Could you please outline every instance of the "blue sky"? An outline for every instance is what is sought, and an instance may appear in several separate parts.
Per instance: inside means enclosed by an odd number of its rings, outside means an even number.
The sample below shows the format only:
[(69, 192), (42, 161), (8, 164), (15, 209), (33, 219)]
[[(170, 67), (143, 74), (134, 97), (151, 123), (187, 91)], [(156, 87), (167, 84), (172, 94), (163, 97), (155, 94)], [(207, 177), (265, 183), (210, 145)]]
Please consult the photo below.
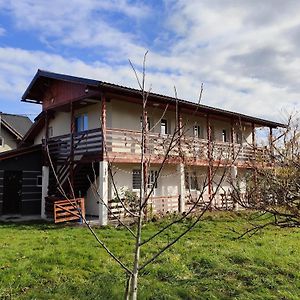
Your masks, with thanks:
[(27, 114), (32, 118), (40, 112), (40, 106), (20, 102), (21, 96), (38, 68), (51, 71), (92, 78), (133, 87), (138, 87), (128, 62), (130, 58), (137, 66), (141, 64), (145, 51), (149, 50), (147, 62), (147, 84), (152, 86), (152, 91), (173, 96), (175, 84), (179, 97), (192, 101), (197, 101), (200, 85), (204, 82), (204, 91), (203, 104), (214, 106), (274, 120), (283, 121), (287, 113), (300, 109), (300, 2), (295, 0), (274, 0), (198, 0), (184, 0), (140, 1), (118, 0), (105, 1), (97, 0), (54, 0), (50, 1), (34, 0), (0, 0), (0, 110), (5, 112)]

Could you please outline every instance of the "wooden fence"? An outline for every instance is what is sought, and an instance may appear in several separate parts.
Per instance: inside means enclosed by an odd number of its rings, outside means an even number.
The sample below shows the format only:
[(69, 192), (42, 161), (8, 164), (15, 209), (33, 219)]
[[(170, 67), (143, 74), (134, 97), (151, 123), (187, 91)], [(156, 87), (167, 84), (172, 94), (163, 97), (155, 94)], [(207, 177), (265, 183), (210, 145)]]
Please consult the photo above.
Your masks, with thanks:
[(77, 199), (67, 200), (58, 200), (54, 202), (54, 223), (58, 223), (75, 220), (81, 220), (82, 216), (85, 217), (85, 211), (84, 198), (75, 198)]

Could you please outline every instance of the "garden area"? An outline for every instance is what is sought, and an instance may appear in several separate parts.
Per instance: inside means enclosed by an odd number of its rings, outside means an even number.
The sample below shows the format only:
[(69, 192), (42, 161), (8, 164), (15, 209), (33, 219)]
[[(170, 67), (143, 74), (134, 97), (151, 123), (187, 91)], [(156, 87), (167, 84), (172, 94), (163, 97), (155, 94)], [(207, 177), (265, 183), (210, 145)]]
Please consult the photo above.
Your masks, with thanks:
[[(188, 234), (155, 261), (142, 271), (139, 278), (138, 299), (145, 299), (300, 299), (300, 230), (295, 228), (268, 227), (252, 236), (238, 237), (250, 227), (250, 219), (254, 217), (248, 213), (211, 212)], [(124, 291), (126, 283), (125, 273), (120, 268), (95, 241), (85, 226), (80, 226), (75, 224), (59, 225), (48, 223), (0, 223), (0, 299), (124, 299)], [(132, 259), (132, 248), (134, 241), (125, 229), (110, 226), (95, 229), (97, 233), (117, 256), (126, 262)], [(146, 257), (152, 255), (193, 220), (186, 220), (184, 224), (176, 224), (164, 234), (151, 241), (143, 251)], [(164, 224), (165, 219), (143, 225), (143, 237), (146, 238), (154, 233)]]

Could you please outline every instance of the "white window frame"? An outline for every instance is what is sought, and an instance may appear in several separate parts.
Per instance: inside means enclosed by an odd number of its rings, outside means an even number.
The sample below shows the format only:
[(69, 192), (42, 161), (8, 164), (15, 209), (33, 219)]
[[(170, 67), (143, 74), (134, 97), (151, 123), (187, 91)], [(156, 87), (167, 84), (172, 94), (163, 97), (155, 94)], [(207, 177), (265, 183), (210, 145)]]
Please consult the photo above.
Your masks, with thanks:
[(199, 139), (203, 139), (203, 133), (202, 126), (198, 124), (195, 124), (193, 127), (193, 131), (194, 137)]
[(228, 143), (228, 134), (227, 129), (222, 129), (222, 142), (226, 143), (227, 141)]
[(161, 119), (160, 126), (160, 131), (161, 135), (167, 135), (169, 132), (169, 127), (168, 120), (166, 119)]
[[(88, 122), (88, 114), (86, 113), (82, 113), (75, 116), (75, 131), (76, 133), (88, 130), (89, 127)], [(80, 120), (80, 124), (79, 122), (78, 124), (78, 120)], [(77, 125), (79, 124), (79, 126)]]

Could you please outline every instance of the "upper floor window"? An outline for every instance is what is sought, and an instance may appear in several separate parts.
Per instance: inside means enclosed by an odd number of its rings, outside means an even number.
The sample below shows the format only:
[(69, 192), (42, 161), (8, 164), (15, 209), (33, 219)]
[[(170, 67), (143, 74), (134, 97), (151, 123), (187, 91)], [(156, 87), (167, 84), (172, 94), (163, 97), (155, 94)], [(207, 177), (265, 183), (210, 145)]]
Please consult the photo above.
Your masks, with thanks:
[(88, 115), (86, 114), (80, 114), (82, 115), (77, 115), (75, 118), (75, 130), (76, 132), (80, 132), (83, 131), (88, 130)]
[(49, 139), (51, 137), (53, 137), (53, 128), (54, 127), (50, 126), (48, 128), (48, 135)]
[(193, 130), (194, 128), (194, 137), (197, 138), (203, 138), (203, 133), (202, 129), (200, 125), (194, 125)]
[[(148, 116), (147, 119), (147, 126), (146, 130), (149, 131), (150, 129), (150, 120)], [(140, 120), (140, 125), (142, 131), (143, 123), (143, 119), (141, 115)]]
[(168, 123), (166, 119), (162, 119), (161, 122), (161, 134), (168, 134)]
[(4, 145), (4, 138), (2, 137), (0, 137), (0, 147), (3, 147)]
[(228, 140), (227, 130), (225, 129), (223, 129), (222, 132), (222, 142), (227, 142)]
[(236, 132), (235, 136), (236, 134), (236, 143), (241, 144), (242, 144), (242, 133), (240, 132)]

